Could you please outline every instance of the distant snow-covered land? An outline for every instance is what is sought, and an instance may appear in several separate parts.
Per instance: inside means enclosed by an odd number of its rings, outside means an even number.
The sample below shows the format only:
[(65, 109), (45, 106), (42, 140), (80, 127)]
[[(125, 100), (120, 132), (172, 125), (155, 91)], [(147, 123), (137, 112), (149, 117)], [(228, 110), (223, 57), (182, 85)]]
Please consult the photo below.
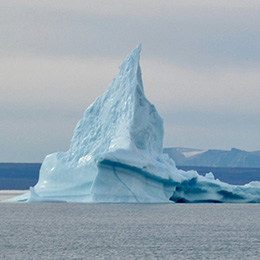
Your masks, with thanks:
[(188, 148), (176, 147), (171, 148), (165, 148), (164, 151), (166, 153), (175, 161), (176, 165), (181, 166), (217, 167), (238, 167), (255, 168), (260, 167), (260, 151), (250, 152), (233, 148), (230, 151), (226, 150), (214, 150), (216, 149), (207, 150)]

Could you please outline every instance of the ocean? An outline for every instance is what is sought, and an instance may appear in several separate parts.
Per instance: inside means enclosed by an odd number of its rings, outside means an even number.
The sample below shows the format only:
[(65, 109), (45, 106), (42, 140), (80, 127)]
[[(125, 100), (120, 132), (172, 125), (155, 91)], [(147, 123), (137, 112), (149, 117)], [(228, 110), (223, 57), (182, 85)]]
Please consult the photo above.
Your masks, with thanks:
[(161, 259), (195, 259), (229, 259), (259, 259), (260, 253), (259, 243), (260, 239), (260, 204), (103, 204), (29, 203), (0, 203), (0, 260), (61, 259)]

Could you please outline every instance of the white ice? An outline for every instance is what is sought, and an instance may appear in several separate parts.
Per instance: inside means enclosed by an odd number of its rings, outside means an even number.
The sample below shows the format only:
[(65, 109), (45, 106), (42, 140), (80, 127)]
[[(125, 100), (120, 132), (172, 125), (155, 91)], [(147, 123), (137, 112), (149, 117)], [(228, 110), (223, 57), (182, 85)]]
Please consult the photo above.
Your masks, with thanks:
[(243, 186), (234, 186), (215, 180), (213, 174), (209, 173), (204, 177), (193, 171), (185, 172), (177, 169), (173, 160), (162, 152), (163, 134), (163, 121), (152, 104), (145, 97), (139, 63), (139, 57), (141, 49), (140, 44), (125, 60), (119, 68), (119, 72), (103, 95), (97, 98), (91, 106), (87, 109), (75, 128), (70, 148), (67, 152), (59, 152), (46, 156), (41, 168), (38, 183), (27, 193), (8, 201), (45, 202), (75, 202), (98, 203), (156, 203), (179, 202), (260, 202), (260, 186), (254, 183)]

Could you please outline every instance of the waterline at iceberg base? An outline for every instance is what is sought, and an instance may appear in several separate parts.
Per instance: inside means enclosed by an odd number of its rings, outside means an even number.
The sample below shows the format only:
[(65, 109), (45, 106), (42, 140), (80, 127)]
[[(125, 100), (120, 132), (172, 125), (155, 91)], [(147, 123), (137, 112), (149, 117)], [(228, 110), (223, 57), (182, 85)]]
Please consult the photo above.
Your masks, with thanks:
[(173, 160), (163, 153), (163, 121), (152, 104), (145, 98), (139, 62), (141, 48), (140, 44), (125, 60), (119, 68), (119, 72), (103, 95), (97, 98), (91, 106), (87, 109), (75, 128), (70, 148), (67, 152), (60, 152), (48, 155), (43, 162), (40, 172), (38, 183), (27, 193), (9, 200), (10, 201), (37, 202), (73, 202), (96, 203), (157, 203), (180, 202), (260, 202), (260, 184), (256, 182), (250, 183), (243, 186), (236, 186), (227, 184), (215, 179), (212, 173), (202, 176), (194, 171), (183, 171), (177, 169)]

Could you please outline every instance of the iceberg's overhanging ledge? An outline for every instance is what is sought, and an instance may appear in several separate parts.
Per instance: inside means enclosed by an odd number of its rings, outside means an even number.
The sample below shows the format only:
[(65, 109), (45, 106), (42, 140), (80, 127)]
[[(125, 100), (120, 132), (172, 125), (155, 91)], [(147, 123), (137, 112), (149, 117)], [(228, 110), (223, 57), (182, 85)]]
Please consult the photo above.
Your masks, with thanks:
[(234, 186), (215, 180), (213, 174), (209, 173), (204, 177), (193, 171), (185, 172), (177, 169), (173, 160), (166, 155), (162, 153), (163, 133), (163, 121), (152, 104), (146, 98), (144, 92), (139, 61), (141, 46), (140, 44), (125, 60), (119, 68), (119, 72), (103, 95), (97, 98), (91, 106), (87, 109), (75, 128), (70, 148), (67, 152), (60, 152), (48, 155), (45, 159), (40, 170), (39, 180), (35, 187), (25, 194), (8, 201), (49, 202), (76, 202), (97, 203), (102, 202), (117, 203), (163, 203), (172, 201), (179, 202), (260, 202), (260, 187), (258, 183), (253, 183), (242, 186)]

